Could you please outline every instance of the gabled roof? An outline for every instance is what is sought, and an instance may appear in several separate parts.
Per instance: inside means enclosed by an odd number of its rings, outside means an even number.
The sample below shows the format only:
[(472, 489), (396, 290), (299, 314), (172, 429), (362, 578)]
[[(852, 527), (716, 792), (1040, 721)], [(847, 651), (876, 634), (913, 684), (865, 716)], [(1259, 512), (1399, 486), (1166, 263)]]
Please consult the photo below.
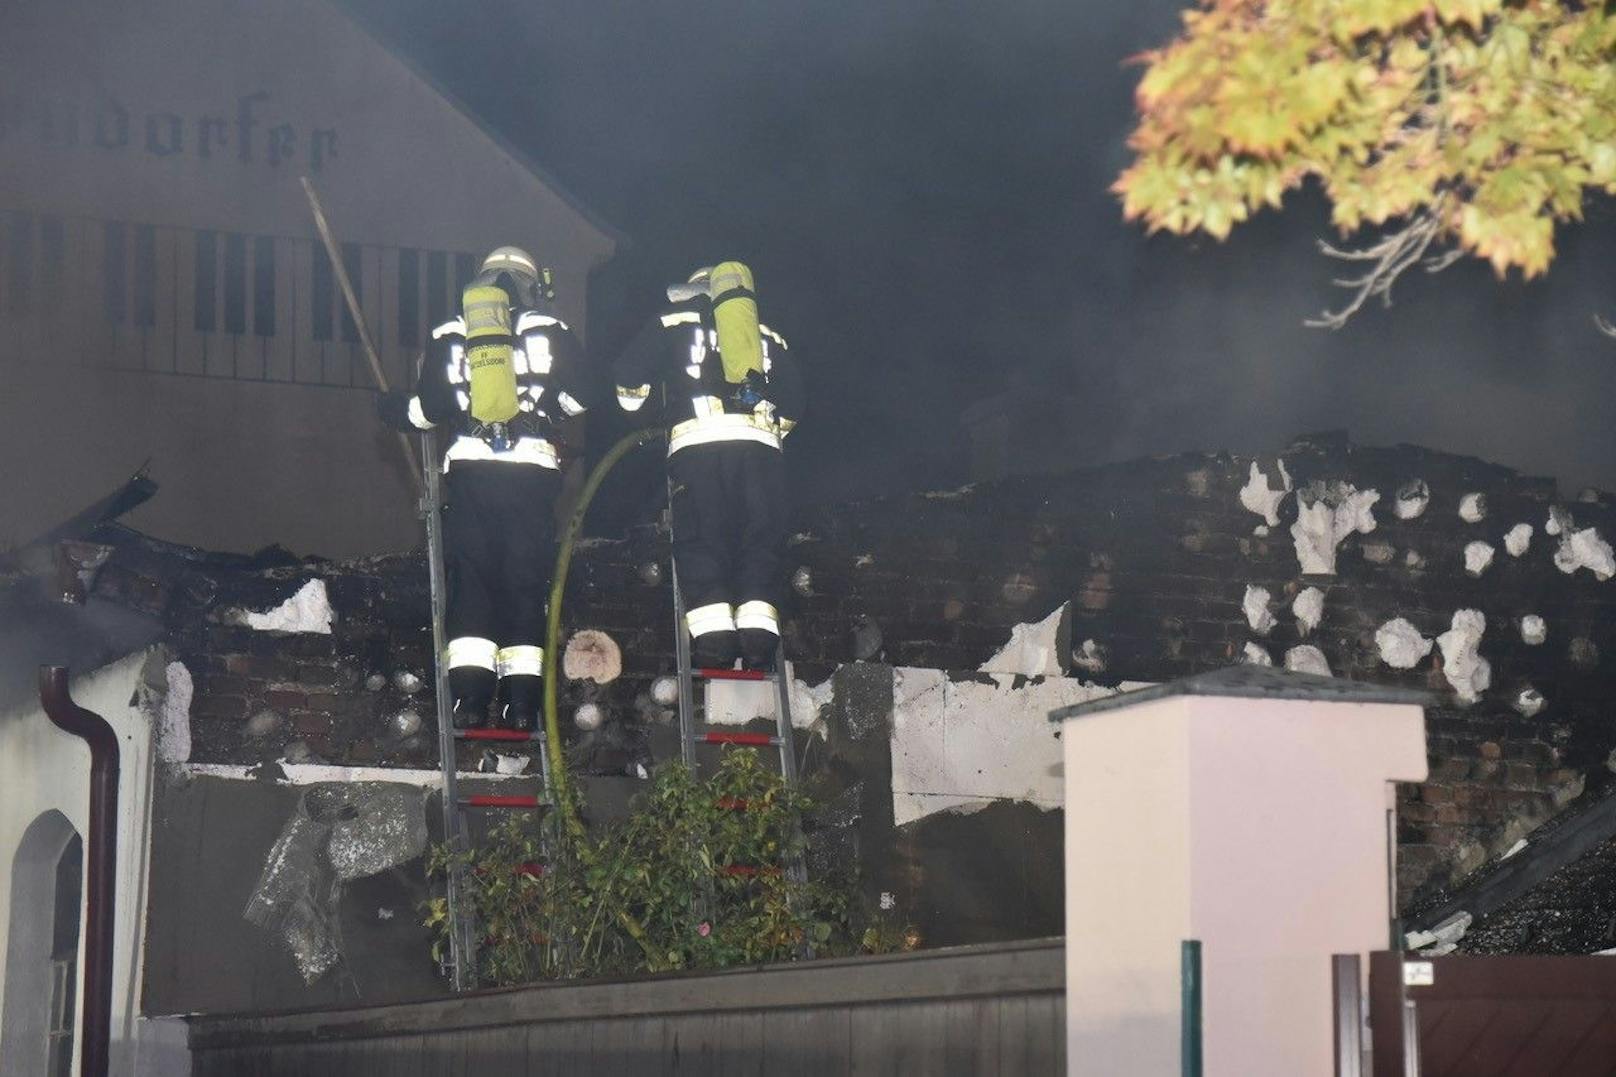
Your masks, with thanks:
[(568, 206), (620, 248), (629, 247), (630, 241), (626, 234), (602, 217), (571, 192), (525, 150), (487, 123), (434, 75), (414, 59), (401, 43), (348, 9), (342, 0), (327, 0), (327, 5), (379, 45), (404, 66), (411, 74), (429, 87), (504, 152), (554, 193)]
[(1427, 706), (1437, 702), (1434, 694), (1412, 689), (1387, 687), (1348, 680), (1248, 664), (1226, 667), (1160, 684), (1060, 708), (1050, 713), (1051, 721), (1060, 721), (1131, 706), (1173, 696), (1207, 696), (1264, 699), (1286, 699), (1354, 703), (1397, 704)]

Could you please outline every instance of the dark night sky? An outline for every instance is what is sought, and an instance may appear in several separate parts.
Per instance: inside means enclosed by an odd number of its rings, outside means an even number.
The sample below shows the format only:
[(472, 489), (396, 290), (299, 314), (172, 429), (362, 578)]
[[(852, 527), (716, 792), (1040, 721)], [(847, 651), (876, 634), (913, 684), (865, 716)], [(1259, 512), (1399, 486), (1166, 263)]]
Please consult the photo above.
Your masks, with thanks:
[(1123, 164), (1135, 71), (1123, 60), (1171, 34), (1180, 5), (1168, 0), (1130, 4), (1008, 0), (655, 3), (588, 0), (342, 0), (367, 25), (402, 49), (633, 241), (597, 284), (591, 346), (605, 358), (655, 305), (660, 285), (703, 263), (736, 255), (754, 264), (765, 318), (786, 334), (809, 370), (810, 414), (789, 455), (804, 498), (839, 498), (958, 480), (964, 463), (960, 410), (1013, 383), (1047, 396), (1071, 396), (1066, 420), (1037, 431), (1041, 468), (1189, 449), (1277, 450), (1298, 432), (1346, 427), (1359, 443), (1417, 442), (1559, 477), (1570, 493), (1586, 483), (1616, 488), (1616, 346), (1591, 328), (1594, 310), (1616, 311), (1612, 209), (1597, 204), (1583, 228), (1561, 233), (1561, 258), (1545, 283), (1495, 285), (1483, 266), (1463, 263), (1439, 277), (1409, 279), (1392, 310), (1371, 309), (1340, 334), (1304, 329), (1300, 321), (1337, 299), (1313, 242), (1324, 230), (1317, 200), (1294, 196), (1284, 217), (1268, 213), (1227, 244), (1144, 236), (1124, 223), (1107, 187)]

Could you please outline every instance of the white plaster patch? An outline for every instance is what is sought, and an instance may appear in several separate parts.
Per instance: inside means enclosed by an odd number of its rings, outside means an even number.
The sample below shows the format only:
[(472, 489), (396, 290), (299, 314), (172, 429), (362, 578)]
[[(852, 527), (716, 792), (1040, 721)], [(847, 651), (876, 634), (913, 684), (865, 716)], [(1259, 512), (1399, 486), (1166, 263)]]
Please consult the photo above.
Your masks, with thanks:
[(1290, 648), (1285, 654), (1285, 668), (1290, 671), (1326, 676), (1333, 676), (1325, 656), (1317, 646), (1303, 644)]
[(1473, 704), (1490, 685), (1490, 663), (1478, 653), (1479, 643), (1485, 630), (1485, 617), (1482, 612), (1472, 609), (1460, 609), (1453, 615), (1451, 628), (1436, 639), (1442, 653), (1444, 675), (1462, 702)]
[(389, 728), (393, 735), (401, 739), (412, 736), (420, 730), (423, 723), (420, 715), (414, 709), (404, 709), (393, 715), (388, 721)]
[(407, 669), (400, 669), (393, 674), (392, 683), (397, 690), (407, 695), (412, 695), (420, 691), (424, 683), (421, 677)]
[(1428, 931), (1410, 932), (1405, 937), (1406, 948), (1423, 951), (1427, 956), (1436, 956), (1438, 952), (1450, 950), (1461, 940), (1473, 921), (1473, 916), (1468, 912), (1460, 911), (1445, 919)]
[(854, 564), (855, 567), (867, 567), (874, 564), (875, 559), (873, 554), (866, 553), (856, 556)]
[(1325, 596), (1323, 591), (1315, 587), (1307, 587), (1297, 595), (1292, 604), (1292, 611), (1298, 622), (1301, 634), (1306, 636), (1321, 623), (1323, 615)]
[(978, 668), (982, 672), (1019, 674), (1025, 676), (1061, 676), (1064, 672), (1060, 660), (1057, 636), (1068, 605), (1064, 603), (1039, 622), (1018, 624), (1012, 628), (1010, 639), (1002, 649)]
[[(772, 681), (712, 680), (705, 684), (704, 721), (711, 725), (744, 725), (759, 718), (777, 721), (777, 689)], [(822, 737), (827, 734), (819, 720), (820, 712), (831, 700), (833, 693), (833, 680), (828, 678), (818, 686), (811, 687), (791, 675), (792, 663), (786, 663), (789, 680), (792, 728), (816, 732)]]
[(1253, 641), (1247, 641), (1244, 647), (1243, 654), (1243, 663), (1253, 665), (1268, 667), (1273, 666), (1273, 660), (1266, 648)]
[(1519, 622), (1520, 635), (1524, 643), (1534, 646), (1540, 645), (1545, 642), (1547, 633), (1545, 619), (1535, 613), (1522, 616)]
[(194, 695), (193, 681), (188, 669), (179, 661), (167, 663), (164, 672), (166, 685), (160, 709), (157, 743), (157, 757), (164, 762), (181, 763), (189, 761), (192, 746), (189, 709)]
[(1372, 507), (1379, 499), (1379, 492), (1372, 490), (1359, 491), (1349, 483), (1335, 483), (1312, 495), (1311, 501), (1299, 495), (1297, 520), (1290, 528), (1302, 574), (1334, 575), (1337, 549), (1346, 537), (1354, 532), (1368, 534), (1376, 528)]
[[(980, 680), (952, 680), (940, 670), (902, 668), (895, 670), (891, 744), (894, 822), (901, 826), (940, 811), (971, 811), (1004, 800), (1026, 801), (1046, 810), (1060, 807), (1063, 801), (1062, 753), (1057, 728), (1047, 716), (1055, 708), (1111, 695), (1119, 691), (1070, 678), (1047, 678), (1014, 688), (1014, 676), (993, 673)], [(1126, 683), (1122, 689), (1142, 686)]]
[(1269, 478), (1254, 459), (1250, 465), (1248, 481), (1239, 492), (1239, 498), (1243, 507), (1263, 517), (1268, 528), (1280, 524), (1278, 507), (1293, 488), (1293, 483), (1282, 460), (1277, 462), (1281, 489), (1272, 489)]
[(1267, 537), (1271, 531), (1270, 526), (1265, 523), (1256, 525), (1253, 530), (1253, 535), (1257, 537)]
[(1278, 622), (1268, 608), (1272, 596), (1267, 589), (1248, 584), (1243, 599), (1243, 609), (1251, 630), (1257, 634), (1266, 636)]
[(532, 761), (531, 757), (522, 755), (495, 754), (496, 763), (495, 772), (501, 775), (508, 775), (512, 776), (524, 774)]
[(1481, 541), (1472, 541), (1465, 546), (1464, 555), (1465, 570), (1470, 576), (1478, 578), (1483, 575), (1494, 559), (1495, 551), (1494, 547), (1488, 543)]
[(652, 683), (650, 689), (651, 698), (657, 703), (663, 706), (671, 706), (677, 703), (679, 690), (677, 678), (672, 676), (663, 676), (655, 679)]
[(589, 680), (598, 684), (607, 684), (617, 679), (622, 669), (621, 649), (607, 633), (592, 628), (575, 632), (567, 643), (563, 654), (562, 671), (568, 680)]
[(1574, 528), (1574, 522), (1568, 511), (1558, 506), (1554, 506), (1550, 509), (1548, 517), (1545, 523), (1545, 533), (1551, 536), (1558, 536)]
[(1422, 515), (1427, 508), (1431, 494), (1428, 486), (1423, 480), (1415, 479), (1398, 489), (1394, 510), (1397, 517), (1401, 520), (1412, 520)]
[(1515, 710), (1525, 717), (1534, 717), (1544, 709), (1546, 702), (1542, 694), (1532, 687), (1528, 686), (1519, 692), (1513, 704)]
[(223, 616), (224, 623), (240, 625), (261, 631), (331, 634), (335, 615), (330, 605), (324, 579), (314, 578), (306, 581), (296, 593), (276, 607), (266, 611), (228, 610)]
[(1582, 568), (1586, 568), (1602, 581), (1611, 579), (1616, 573), (1616, 554), (1609, 543), (1600, 537), (1595, 528), (1570, 531), (1564, 535), (1554, 557), (1554, 564), (1564, 573), (1571, 574)]
[(1519, 557), (1527, 553), (1534, 530), (1531, 524), (1523, 523), (1517, 523), (1505, 534), (1504, 541), (1506, 551), (1513, 557)]
[(1094, 639), (1086, 639), (1072, 654), (1073, 665), (1078, 669), (1091, 674), (1098, 674), (1105, 670), (1107, 663), (1106, 649)]
[(574, 723), (580, 730), (591, 731), (598, 729), (604, 723), (605, 715), (603, 710), (597, 703), (587, 702), (580, 705), (574, 712)]
[(1464, 495), (1461, 499), (1459, 510), (1459, 517), (1467, 523), (1477, 523), (1485, 518), (1487, 510), (1485, 495), (1478, 492), (1472, 492)]
[(1371, 541), (1363, 543), (1361, 548), (1363, 557), (1369, 562), (1382, 565), (1391, 563), (1396, 557), (1396, 547), (1388, 542)]
[(1411, 549), (1406, 552), (1404, 560), (1405, 565), (1411, 569), (1417, 570), (1423, 567), (1424, 563), (1424, 558), (1416, 551)]
[(1433, 640), (1424, 637), (1410, 622), (1403, 618), (1397, 618), (1383, 624), (1376, 632), (1375, 639), (1381, 660), (1390, 667), (1400, 669), (1413, 669), (1433, 650)]

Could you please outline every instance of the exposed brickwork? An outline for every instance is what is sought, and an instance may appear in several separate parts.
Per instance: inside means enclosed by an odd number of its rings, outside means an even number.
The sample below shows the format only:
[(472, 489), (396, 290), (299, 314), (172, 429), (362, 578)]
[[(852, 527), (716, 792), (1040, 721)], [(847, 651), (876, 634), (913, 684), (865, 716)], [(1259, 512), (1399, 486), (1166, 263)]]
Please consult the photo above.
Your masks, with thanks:
[[(1475, 607), (1488, 617), (1480, 652), (1492, 665), (1492, 688), (1470, 708), (1449, 703), (1430, 712), (1431, 780), (1400, 795), (1403, 885), (1408, 893), (1449, 882), (1497, 854), (1583, 792), (1609, 782), (1606, 760), (1616, 743), (1609, 701), (1616, 678), (1616, 583), (1558, 571), (1544, 526), (1556, 497), (1553, 484), (1470, 459), (1409, 447), (1370, 450), (1325, 436), (1294, 445), (1282, 457), (1298, 488), (1320, 479), (1379, 491), (1374, 532), (1342, 541), (1334, 578), (1302, 578), (1289, 528), (1297, 513), (1295, 496), (1281, 503), (1281, 526), (1256, 535), (1261, 519), (1239, 503), (1252, 461), (1225, 455), (1175, 457), (828, 508), (804, 514), (791, 544), (789, 567), (810, 570), (813, 590), (787, 610), (788, 648), (811, 681), (856, 656), (931, 668), (974, 669), (1007, 641), (1010, 629), (1071, 601), (1073, 645), (1094, 640), (1105, 667), (1075, 670), (1088, 679), (1160, 681), (1240, 661), (1247, 642), (1259, 642), (1277, 662), (1303, 639), (1289, 603), (1304, 586), (1326, 594), (1322, 623), (1305, 641), (1320, 648), (1336, 675), (1450, 692), (1436, 651), (1412, 671), (1394, 671), (1379, 660), (1374, 631), (1394, 616), (1408, 619), (1429, 639), (1448, 629), (1454, 610)], [(330, 763), (434, 766), (431, 686), (414, 696), (364, 689), (367, 676), (428, 671), (427, 592), (419, 557), (262, 566), (216, 558), (190, 561), (138, 542), (119, 551), (97, 589), (168, 618), (176, 654), (195, 673), (194, 759), (248, 762), (279, 757), (293, 739)], [(648, 701), (648, 680), (672, 667), (672, 632), (666, 585), (644, 582), (643, 565), (667, 560), (663, 541), (647, 527), (619, 540), (586, 542), (573, 564), (567, 622), (607, 631), (623, 650), (624, 676), (609, 686), (567, 684), (563, 713), (588, 699), (606, 707), (611, 718), (596, 735), (574, 734), (586, 768), (619, 773), (670, 740), (653, 732), (668, 713)], [(209, 621), (224, 607), (273, 605), (311, 574), (326, 578), (338, 621), (333, 636), (270, 634)], [(1269, 589), (1278, 623), (1265, 638), (1250, 631), (1241, 605), (1248, 583)], [(1392, 509), (1398, 488), (1417, 478), (1430, 485), (1431, 503), (1417, 519), (1399, 520)], [(1616, 536), (1609, 500), (1566, 503), (1579, 526)], [(1478, 539), (1497, 547), (1492, 565), (1479, 579), (1465, 574), (1463, 548)], [(407, 705), (421, 714), (422, 733), (402, 741), (387, 734), (387, 719)], [(1522, 644), (1515, 621), (1530, 612), (1548, 621), (1548, 642), (1535, 648)], [(1505, 553), (1503, 534), (1521, 521), (1535, 529), (1529, 551), (1520, 559)], [(1509, 705), (1528, 682), (1547, 697), (1542, 713), (1524, 718)], [(270, 736), (246, 737), (248, 721), (267, 707), (285, 720)], [(1473, 524), (1459, 518), (1460, 499), (1472, 491), (1486, 494), (1487, 515)]]

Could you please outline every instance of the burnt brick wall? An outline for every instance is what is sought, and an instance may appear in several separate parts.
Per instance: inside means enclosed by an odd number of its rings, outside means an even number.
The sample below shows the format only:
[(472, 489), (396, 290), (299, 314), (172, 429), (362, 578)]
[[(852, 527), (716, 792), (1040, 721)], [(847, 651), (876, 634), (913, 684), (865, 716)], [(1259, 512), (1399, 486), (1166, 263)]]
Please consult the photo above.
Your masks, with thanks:
[[(1467, 458), (1411, 447), (1357, 448), (1338, 435), (1302, 440), (1280, 455), (1297, 488), (1317, 480), (1379, 491), (1374, 532), (1342, 541), (1335, 577), (1303, 578), (1289, 531), (1298, 498), (1281, 502), (1281, 525), (1259, 535), (1260, 518), (1239, 503), (1253, 461), (1227, 455), (1186, 455), (806, 511), (795, 526), (787, 567), (806, 569), (812, 582), (786, 609), (788, 651), (811, 682), (854, 657), (945, 669), (973, 669), (1005, 644), (1012, 628), (1070, 603), (1072, 644), (1093, 640), (1104, 666), (1086, 662), (1071, 672), (1104, 683), (1165, 680), (1240, 661), (1248, 642), (1258, 642), (1277, 663), (1298, 642), (1318, 646), (1337, 676), (1433, 689), (1447, 700), (1428, 715), (1432, 780), (1401, 791), (1400, 824), (1404, 894), (1414, 895), (1465, 875), (1578, 797), (1608, 786), (1616, 729), (1610, 715), (1616, 640), (1616, 583), (1557, 570), (1544, 524), (1557, 497), (1553, 483)], [(424, 564), (411, 555), (346, 563), (213, 559), (131, 538), (104, 571), (97, 589), (168, 617), (176, 655), (194, 673), (193, 760), (249, 763), (279, 759), (292, 742), (327, 763), (429, 767), (436, 764), (430, 687), (406, 696), (390, 680), (401, 668), (426, 677), (430, 637)], [(668, 569), (665, 541), (653, 528), (641, 528), (619, 539), (591, 539), (577, 552), (568, 593), (567, 626), (605, 630), (623, 651), (624, 675), (612, 684), (568, 683), (563, 687), (563, 716), (586, 700), (605, 707), (609, 721), (594, 734), (568, 729), (579, 763), (595, 773), (623, 773), (677, 749), (665, 730), (670, 714), (648, 700), (648, 681), (672, 668), (671, 614), (666, 582), (652, 582), (647, 565)], [(1452, 699), (1437, 650), (1409, 672), (1380, 662), (1373, 633), (1394, 616), (1408, 619), (1429, 639), (1445, 631), (1458, 608), (1480, 609), (1488, 619), (1479, 652), (1492, 664), (1492, 688), (1468, 708)], [(277, 635), (217, 623), (221, 608), (273, 605), (311, 575), (325, 578), (337, 619), (333, 635)], [(1241, 605), (1248, 583), (1269, 589), (1278, 623), (1266, 638), (1251, 631)], [(1592, 494), (1564, 504), (1579, 526), (1616, 534), (1612, 502)], [(1323, 622), (1304, 641), (1289, 604), (1306, 585), (1325, 592)], [(1430, 486), (1430, 504), (1418, 519), (1400, 520), (1392, 509), (1397, 490), (1415, 478)], [(1479, 579), (1464, 572), (1463, 548), (1478, 539), (1496, 547), (1495, 561)], [(1518, 559), (1505, 552), (1502, 535), (1521, 521), (1535, 528), (1530, 550)], [(1547, 620), (1548, 642), (1526, 647), (1514, 625), (1527, 612)], [(1527, 683), (1543, 693), (1547, 707), (1528, 719), (1510, 705)], [(387, 720), (407, 706), (424, 720), (414, 737), (391, 736)], [(1478, 523), (1460, 519), (1460, 498), (1485, 494), (1488, 512)], [(271, 733), (248, 735), (251, 720), (268, 710), (281, 721)], [(462, 766), (476, 766), (478, 751), (463, 745)]]

